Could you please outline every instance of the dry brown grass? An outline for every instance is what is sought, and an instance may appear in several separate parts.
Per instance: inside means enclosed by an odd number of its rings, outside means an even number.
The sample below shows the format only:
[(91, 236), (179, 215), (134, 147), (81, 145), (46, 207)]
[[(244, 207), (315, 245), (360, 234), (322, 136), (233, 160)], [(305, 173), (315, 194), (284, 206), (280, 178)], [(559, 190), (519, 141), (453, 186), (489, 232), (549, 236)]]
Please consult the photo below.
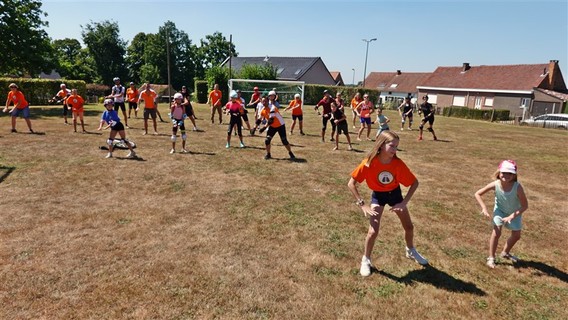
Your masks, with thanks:
[[(332, 152), (332, 143), (319, 143), (319, 120), (308, 110), (305, 125), (308, 136), (290, 136), (295, 154), (304, 161), (263, 161), (263, 137), (244, 137), (248, 148), (224, 150), (226, 126), (209, 125), (206, 106), (198, 105), (199, 125), (205, 132), (189, 132), (189, 154), (170, 155), (169, 123), (159, 123), (160, 136), (141, 136), (142, 120), (131, 119), (128, 137), (137, 142), (140, 161), (104, 158), (105, 152), (97, 148), (105, 143), (107, 134), (73, 134), (57, 115), (59, 108), (32, 108), (34, 129), (43, 135), (9, 134), (9, 117), (0, 117), (0, 319), (292, 319), (411, 319), (566, 319), (568, 294), (567, 219), (568, 208), (566, 198), (568, 134), (564, 131), (527, 128), (440, 117), (434, 123), (441, 141), (416, 141), (417, 131), (401, 133), (400, 155), (422, 182), (409, 207), (415, 224), (417, 246), (433, 265), (424, 269), (404, 257), (402, 229), (394, 214), (385, 214), (373, 258), (380, 271), (364, 279), (357, 274), (367, 225), (346, 187), (349, 174), (372, 144), (368, 142), (355, 143), (356, 153), (343, 150)], [(500, 159), (513, 157), (519, 164), (519, 178), (527, 191), (530, 207), (526, 214), (523, 236), (514, 251), (525, 261), (516, 267), (504, 262), (492, 271), (484, 265), (491, 226), (480, 214), (473, 193), (488, 182)], [(102, 107), (91, 106), (86, 120), (89, 131), (95, 132)], [(272, 154), (280, 160), (288, 157), (277, 137)], [(393, 120), (391, 128), (398, 129), (398, 115), (386, 112)], [(18, 128), (25, 132), (25, 122), (18, 120)], [(115, 156), (125, 156), (127, 151), (117, 151)]]

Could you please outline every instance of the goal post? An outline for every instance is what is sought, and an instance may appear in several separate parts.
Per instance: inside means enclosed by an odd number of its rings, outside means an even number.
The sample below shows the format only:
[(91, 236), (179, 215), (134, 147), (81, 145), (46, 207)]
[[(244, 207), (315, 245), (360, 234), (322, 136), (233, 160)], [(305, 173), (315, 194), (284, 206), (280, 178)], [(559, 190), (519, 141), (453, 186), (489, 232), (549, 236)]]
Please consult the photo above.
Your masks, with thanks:
[(258, 87), (260, 94), (267, 95), (269, 91), (276, 89), (281, 106), (287, 106), (289, 102), (293, 100), (295, 94), (300, 94), (302, 101), (304, 100), (304, 90), (305, 82), (301, 81), (268, 80), (244, 79), (230, 79), (228, 83), (229, 90), (240, 90), (242, 96), (248, 104), (254, 91), (254, 87)]

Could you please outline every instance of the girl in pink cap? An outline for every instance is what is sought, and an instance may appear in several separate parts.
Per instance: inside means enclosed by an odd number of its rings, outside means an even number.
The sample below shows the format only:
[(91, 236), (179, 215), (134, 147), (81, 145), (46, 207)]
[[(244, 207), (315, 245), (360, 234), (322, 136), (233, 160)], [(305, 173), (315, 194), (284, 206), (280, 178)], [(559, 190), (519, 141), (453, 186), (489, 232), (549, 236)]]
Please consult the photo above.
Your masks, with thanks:
[(494, 175), (495, 180), (479, 190), (475, 193), (475, 197), (482, 209), (482, 214), (491, 219), (491, 217), (482, 198), (485, 193), (491, 190), (495, 190), (495, 201), (492, 219), (493, 229), (489, 243), (489, 256), (486, 263), (488, 267), (495, 268), (495, 256), (503, 225), (507, 228), (511, 230), (511, 235), (508, 239), (500, 255), (502, 259), (509, 259), (515, 264), (519, 259), (510, 253), (511, 249), (521, 237), (522, 221), (522, 213), (528, 209), (528, 201), (523, 188), (517, 180), (517, 166), (514, 160), (504, 160), (499, 164), (499, 168)]

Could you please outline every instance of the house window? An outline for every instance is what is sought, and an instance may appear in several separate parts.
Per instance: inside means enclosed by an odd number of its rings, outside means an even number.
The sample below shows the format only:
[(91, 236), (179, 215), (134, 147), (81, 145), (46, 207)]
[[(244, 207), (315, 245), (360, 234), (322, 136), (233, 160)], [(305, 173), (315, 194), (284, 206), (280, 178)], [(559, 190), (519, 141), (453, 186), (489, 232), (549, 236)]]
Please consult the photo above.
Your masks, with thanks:
[(481, 109), (482, 103), (482, 97), (476, 97), (475, 100), (475, 109)]
[(428, 102), (432, 104), (437, 104), (437, 95), (435, 94), (427, 94), (428, 96)]
[(390, 88), (395, 88), (399, 85), (397, 84), (392, 84), (391, 83)]
[(521, 106), (524, 107), (528, 107), (530, 104), (530, 98), (522, 98), (521, 101)]
[(284, 68), (280, 68), (277, 70), (277, 74), (281, 74), (283, 72)]
[(301, 74), (299, 73), (303, 70), (301, 69), (302, 68), (298, 69), (297, 70), (295, 73), (295, 75)]
[(454, 96), (452, 105), (457, 106), (465, 106), (465, 96)]
[(493, 107), (494, 98), (492, 97), (486, 97), (485, 100), (485, 106), (492, 107)]

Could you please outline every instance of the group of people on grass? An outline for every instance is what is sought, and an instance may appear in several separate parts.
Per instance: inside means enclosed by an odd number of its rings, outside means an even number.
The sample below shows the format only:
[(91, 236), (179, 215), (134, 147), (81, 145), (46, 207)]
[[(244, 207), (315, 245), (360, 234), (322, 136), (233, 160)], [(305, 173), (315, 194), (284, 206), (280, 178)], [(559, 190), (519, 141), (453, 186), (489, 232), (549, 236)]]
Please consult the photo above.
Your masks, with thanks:
[[(419, 185), (418, 179), (397, 155), (400, 138), (396, 133), (388, 129), (388, 121), (379, 108), (376, 121), (379, 125), (374, 146), (352, 172), (348, 187), (365, 216), (369, 216), (369, 226), (364, 247), (364, 254), (361, 261), (360, 274), (365, 277), (371, 275), (373, 267), (371, 256), (379, 231), (382, 214), (387, 204), (398, 217), (404, 230), (405, 256), (422, 265), (428, 265), (428, 260), (417, 251), (414, 242), (414, 227), (408, 208), (408, 204)], [(517, 262), (518, 258), (512, 254), (511, 250), (521, 236), (523, 214), (528, 208), (528, 201), (522, 186), (517, 180), (517, 164), (512, 160), (505, 160), (500, 163), (491, 182), (476, 192), (475, 197), (482, 209), (482, 214), (492, 220), (493, 229), (489, 240), (489, 255), (485, 264), (490, 268), (496, 268), (496, 253), (503, 226), (512, 231), (499, 257)], [(247, 126), (251, 133), (267, 131), (265, 142), (265, 159), (271, 159), (271, 141), (277, 132), (291, 159), (295, 159), (286, 135), (285, 122), (279, 110), (278, 94), (273, 90), (263, 97), (255, 86), (253, 95), (247, 106), (255, 106), (255, 126), (251, 129), (246, 117)], [(105, 107), (98, 130), (102, 130), (105, 124), (111, 131), (107, 141), (109, 152), (106, 157), (112, 158), (115, 137), (119, 135), (121, 141), (130, 151), (127, 158), (135, 158), (136, 154), (126, 137), (125, 130), (127, 116), (121, 99), (119, 79), (115, 78), (115, 87), (103, 103)], [(332, 132), (330, 139), (335, 141), (335, 150), (340, 133), (345, 134), (350, 150), (352, 148), (347, 126), (347, 118), (344, 112), (344, 104), (339, 93), (334, 100), (328, 92), (324, 90), (324, 97), (316, 104), (315, 111), (322, 116), (321, 138), (324, 142), (327, 123), (331, 122)], [(222, 123), (222, 110), (231, 118), (228, 125), (226, 148), (230, 148), (231, 136), (235, 128), (239, 138), (241, 149), (245, 147), (242, 133), (243, 119), (246, 114), (245, 102), (238, 91), (230, 91), (230, 101), (223, 107), (219, 107), (220, 96), (213, 92), (218, 89), (217, 84), (208, 101), (211, 106), (211, 120), (214, 124), (214, 115), (220, 111), (218, 123)], [(195, 117), (186, 87), (174, 95), (170, 110), (170, 117), (173, 123), (171, 140), (173, 145), (170, 153), (175, 153), (178, 130), (182, 139), (182, 152), (186, 152), (185, 120), (189, 118), (195, 126)], [(145, 101), (144, 118), (146, 135), (148, 117), (153, 119), (156, 134), (156, 93), (148, 83), (138, 95), (131, 83), (130, 94), (126, 94), (130, 107), (137, 114), (139, 101)], [(19, 114), (23, 116), (31, 133), (33, 132), (29, 116), (29, 105), (16, 84), (12, 82), (4, 110), (12, 115), (12, 132), (16, 132), (15, 122)], [(356, 116), (360, 118), (361, 125), (357, 139), (366, 128), (369, 141), (371, 118), (374, 108), (367, 94), (361, 100), (357, 93), (351, 102), (354, 127)], [(82, 115), (83, 99), (77, 95), (77, 89), (72, 89), (63, 106), (72, 110), (75, 132), (78, 117), (85, 132)], [(432, 125), (434, 121), (434, 110), (426, 95), (419, 111), (424, 116), (421, 120), (419, 137), (421, 141), (424, 124), (428, 123), (428, 130), (437, 141)], [(301, 135), (303, 133), (300, 95), (296, 95), (294, 100), (283, 110), (292, 110), (293, 118), (292, 132), (298, 119)], [(408, 128), (412, 131), (413, 111), (408, 97), (399, 107), (402, 117), (402, 131), (408, 118)], [(496, 193), (493, 214), (489, 212), (481, 196), (492, 190)], [(364, 182), (372, 191), (370, 204), (366, 204), (358, 189), (358, 184)], [(121, 122), (118, 113), (119, 107), (123, 112), (125, 126)], [(68, 93), (63, 84), (57, 97)], [(404, 197), (400, 184), (409, 188)]]

